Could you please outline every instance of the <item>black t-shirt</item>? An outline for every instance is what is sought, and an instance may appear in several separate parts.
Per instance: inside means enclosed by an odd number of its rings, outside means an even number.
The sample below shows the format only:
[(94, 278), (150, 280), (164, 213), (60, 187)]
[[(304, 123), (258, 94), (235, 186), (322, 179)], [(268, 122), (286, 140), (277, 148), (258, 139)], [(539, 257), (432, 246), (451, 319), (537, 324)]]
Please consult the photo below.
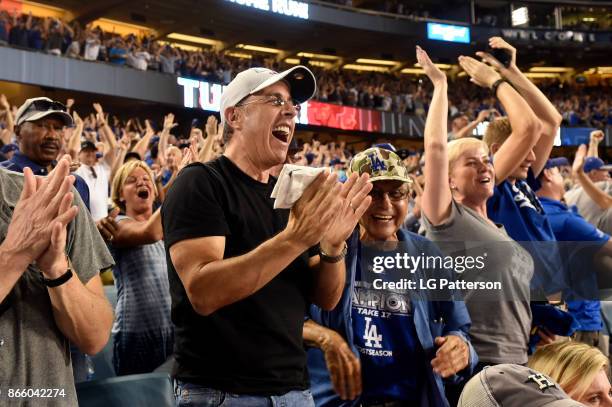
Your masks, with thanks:
[(201, 316), (194, 311), (170, 258), (169, 250), (174, 243), (187, 239), (209, 236), (226, 236), (224, 258), (236, 257), (252, 250), (284, 229), (288, 220), (289, 210), (274, 210), (270, 195), (276, 181), (272, 176), (267, 184), (260, 183), (244, 173), (225, 156), (205, 164), (193, 164), (183, 169), (170, 189), (162, 207), (162, 214), (172, 305), (172, 319), (175, 326), (175, 351), (177, 363), (173, 374), (179, 379), (238, 394), (280, 395), (292, 390), (308, 389), (306, 359), (302, 338), (303, 320), (307, 305), (306, 295), (312, 278), (308, 266), (308, 252), (304, 253), (265, 286), (251, 296), (220, 309), (208, 316)]

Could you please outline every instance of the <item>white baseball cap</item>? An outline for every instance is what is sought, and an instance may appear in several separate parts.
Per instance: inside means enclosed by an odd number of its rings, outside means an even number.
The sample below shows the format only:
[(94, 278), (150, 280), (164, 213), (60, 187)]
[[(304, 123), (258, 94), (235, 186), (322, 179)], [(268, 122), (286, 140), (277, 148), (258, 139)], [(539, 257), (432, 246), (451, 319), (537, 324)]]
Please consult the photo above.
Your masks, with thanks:
[(279, 81), (284, 80), (289, 84), (291, 97), (301, 104), (314, 96), (316, 92), (316, 80), (312, 72), (305, 66), (299, 65), (279, 73), (269, 69), (261, 67), (254, 67), (241, 72), (233, 79), (225, 89), (221, 98), (221, 107), (220, 112), (222, 125), (225, 121), (225, 117), (224, 113), (227, 108), (236, 106), (243, 99)]
[(61, 102), (54, 101), (46, 97), (28, 98), (19, 108), (15, 117), (15, 124), (18, 126), (26, 122), (36, 121), (45, 117), (52, 115), (56, 116), (63, 121), (65, 126), (72, 126), (73, 120), (71, 116), (67, 113), (66, 108)]

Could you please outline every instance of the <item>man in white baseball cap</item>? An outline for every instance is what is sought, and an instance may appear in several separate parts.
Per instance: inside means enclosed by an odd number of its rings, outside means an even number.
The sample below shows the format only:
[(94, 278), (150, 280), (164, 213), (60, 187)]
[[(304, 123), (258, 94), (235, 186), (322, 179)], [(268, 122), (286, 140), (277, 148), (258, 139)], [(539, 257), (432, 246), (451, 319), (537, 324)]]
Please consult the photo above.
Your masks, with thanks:
[(221, 102), (221, 115), (226, 143), (225, 155), (205, 164), (197, 163), (185, 167), (177, 177), (162, 206), (162, 216), (175, 330), (176, 363), (173, 374), (176, 381), (177, 405), (218, 405), (223, 398), (228, 405), (254, 407), (276, 405), (298, 407), (315, 406), (309, 388), (305, 353), (302, 341), (303, 318), (307, 305), (312, 302), (325, 309), (332, 309), (339, 300), (345, 280), (346, 240), (369, 205), (371, 184), (357, 174), (340, 184), (335, 173), (322, 172), (291, 209), (274, 210), (271, 194), (277, 180), (269, 172), (276, 166), (285, 162), (300, 105), (315, 95), (316, 79), (307, 67), (299, 66), (280, 73), (263, 68), (252, 68), (238, 74), (225, 90)]

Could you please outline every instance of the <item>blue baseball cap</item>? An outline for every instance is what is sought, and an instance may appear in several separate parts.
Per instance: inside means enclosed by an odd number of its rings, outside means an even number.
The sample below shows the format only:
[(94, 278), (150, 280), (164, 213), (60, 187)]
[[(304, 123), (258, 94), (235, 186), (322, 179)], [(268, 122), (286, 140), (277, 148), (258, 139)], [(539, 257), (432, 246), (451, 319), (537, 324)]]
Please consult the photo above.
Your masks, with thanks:
[(7, 144), (1, 147), (3, 148), (0, 149), (0, 153), (5, 154), (9, 153), (13, 151), (18, 151), (19, 149), (20, 148), (16, 145), (18, 144), (10, 143), (12, 144)]
[(586, 174), (587, 173), (593, 170), (605, 170), (609, 171), (612, 170), (612, 165), (606, 165), (600, 158), (596, 157), (587, 157), (584, 163), (583, 170)]
[(569, 166), (570, 164), (567, 158), (563, 157), (559, 157), (555, 158), (548, 159), (544, 167), (544, 169), (548, 169), (556, 167)]

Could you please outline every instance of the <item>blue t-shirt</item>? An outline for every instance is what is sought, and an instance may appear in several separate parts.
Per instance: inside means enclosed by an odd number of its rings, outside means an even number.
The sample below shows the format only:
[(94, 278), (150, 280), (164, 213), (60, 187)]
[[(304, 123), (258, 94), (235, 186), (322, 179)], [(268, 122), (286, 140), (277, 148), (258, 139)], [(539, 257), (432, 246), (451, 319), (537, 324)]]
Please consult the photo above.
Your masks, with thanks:
[(561, 261), (554, 232), (540, 202), (529, 183), (536, 181), (530, 168), (528, 180), (517, 180), (514, 185), (507, 180), (496, 186), (494, 190), (494, 194), (487, 202), (488, 217), (496, 223), (503, 224), (510, 237), (521, 244), (531, 255), (534, 261), (534, 267), (535, 271), (531, 286), (534, 290), (549, 294), (562, 291), (565, 286), (565, 279), (563, 265)]
[(368, 282), (362, 280), (361, 263), (358, 257), (355, 279), (355, 286), (352, 295), (352, 319), (355, 345), (360, 354), (363, 387), (362, 400), (369, 401), (400, 400), (417, 401), (424, 383), (422, 366), (425, 362), (425, 354), (419, 342), (414, 322), (413, 307), (407, 292), (374, 289)]
[[(579, 214), (576, 206), (569, 207), (562, 202), (544, 197), (540, 199), (548, 217), (556, 237), (558, 241), (581, 241), (597, 243), (598, 248), (608, 242), (611, 237), (588, 222)], [(597, 300), (567, 300), (568, 310), (579, 322), (583, 331), (597, 331), (601, 330), (603, 326), (600, 313), (600, 302)], [(584, 271), (594, 270), (594, 266), (586, 264), (584, 261), (590, 259), (586, 256), (577, 256), (574, 261), (569, 261), (569, 272), (572, 274), (573, 269)], [(595, 274), (591, 272), (592, 282), (596, 288)], [(580, 278), (581, 282), (586, 279)]]
[(111, 63), (119, 65), (125, 65), (127, 57), (127, 50), (126, 50), (122, 48), (118, 48), (112, 47), (109, 51), (109, 59)]

